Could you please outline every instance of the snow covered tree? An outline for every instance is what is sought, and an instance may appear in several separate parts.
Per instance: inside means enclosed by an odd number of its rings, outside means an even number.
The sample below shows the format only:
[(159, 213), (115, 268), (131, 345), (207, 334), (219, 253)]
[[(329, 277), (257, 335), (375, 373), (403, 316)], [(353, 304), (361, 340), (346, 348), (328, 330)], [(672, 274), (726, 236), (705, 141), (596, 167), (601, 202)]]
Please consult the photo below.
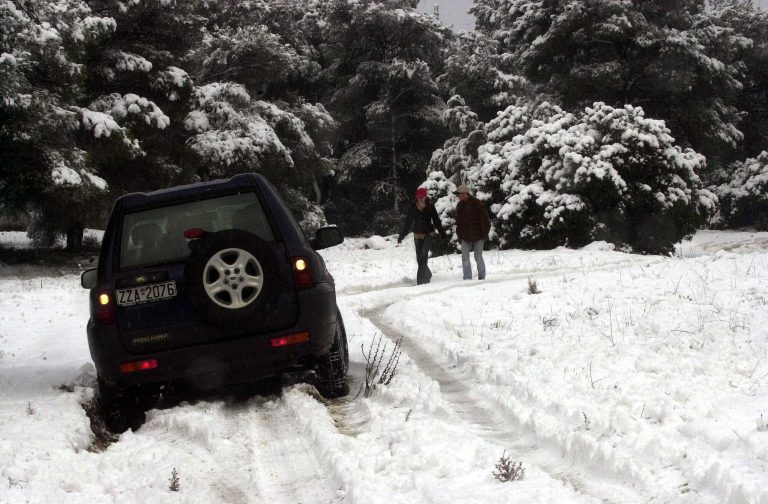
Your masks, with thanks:
[(394, 208), (403, 196), (400, 180), (403, 172), (413, 175), (421, 176), (423, 172), (423, 165), (419, 166), (418, 157), (415, 163), (407, 156), (423, 149), (419, 143), (426, 140), (430, 144), (434, 144), (434, 135), (441, 126), (441, 115), (444, 105), (437, 92), (437, 86), (432, 79), (428, 66), (420, 61), (409, 63), (398, 60), (394, 60), (388, 64), (372, 63), (361, 65), (359, 76), (364, 80), (364, 85), (373, 85), (379, 88), (377, 99), (366, 106), (366, 128), (380, 151), (379, 160), (390, 169), (385, 179), (380, 178), (372, 189), (373, 197), (383, 200), (388, 196), (393, 198)]
[[(131, 191), (156, 189), (192, 180), (195, 175), (196, 161), (185, 144), (187, 134), (182, 124), (192, 100), (194, 81), (187, 69), (189, 53), (202, 42), (204, 19), (197, 13), (202, 2), (170, 0), (90, 0), (93, 8), (115, 20), (116, 27), (112, 35), (88, 49), (86, 78), (87, 108), (101, 114), (87, 124), (82, 140), (97, 166), (116, 194)], [(131, 141), (116, 141), (115, 135), (121, 137)]]
[(301, 54), (293, 47), (285, 43), (285, 39), (278, 34), (274, 33), (265, 25), (257, 26), (239, 26), (235, 28), (221, 28), (208, 33), (202, 45), (197, 51), (201, 60), (200, 80), (206, 83), (224, 81), (236, 82), (245, 86), (248, 91), (258, 98), (273, 97), (285, 97), (287, 91), (292, 89), (291, 81), (306, 81), (310, 83), (316, 80), (320, 70), (319, 65), (305, 54)]
[(78, 249), (84, 225), (94, 223), (96, 219), (92, 208), (105, 199), (107, 186), (93, 166), (91, 158), (77, 144), (78, 131), (90, 112), (77, 106), (83, 95), (82, 82), (86, 49), (115, 29), (114, 20), (94, 14), (84, 1), (68, 0), (55, 3), (37, 0), (18, 1), (0, 0), (0, 136), (0, 210), (28, 212), (32, 215), (31, 235), (41, 245), (51, 245), (60, 232), (69, 231), (67, 248)]
[(713, 222), (717, 225), (727, 227), (753, 227), (762, 231), (768, 231), (768, 151), (763, 151), (757, 157), (734, 163), (728, 181), (715, 188), (720, 204), (719, 212)]
[(443, 113), (443, 122), (453, 136), (444, 142), (443, 147), (434, 151), (427, 169), (427, 173), (438, 172), (443, 176), (461, 182), (461, 176), (477, 159), (479, 147), (487, 142), (487, 136), (484, 130), (484, 125), (478, 120), (477, 115), (466, 106), (462, 97), (456, 95), (447, 101), (447, 108)]
[(499, 42), (514, 64), (531, 81), (555, 93), (566, 109), (576, 109), (600, 101), (619, 106), (626, 104), (642, 106), (648, 116), (665, 120), (680, 145), (689, 146), (706, 155), (710, 162), (727, 155), (742, 138), (735, 101), (741, 88), (734, 59), (745, 39), (716, 24), (706, 11), (704, 0), (665, 1), (581, 0), (567, 1), (523, 0), (476, 0), (473, 11), (477, 17), (478, 29)]
[(530, 98), (533, 94), (532, 85), (523, 77), (516, 74), (512, 60), (508, 54), (499, 53), (499, 43), (480, 33), (472, 32), (458, 37), (446, 62), (444, 72), (438, 79), (439, 84), (445, 88), (449, 96), (460, 95), (468, 107), (474, 111), (482, 121), (488, 121), (495, 117), (497, 111), (505, 109), (508, 105), (519, 104), (521, 98)]
[(641, 252), (669, 252), (677, 241), (691, 234), (715, 211), (716, 197), (702, 187), (696, 172), (704, 167), (704, 157), (688, 149), (679, 149), (662, 121), (645, 118), (642, 109), (630, 106), (614, 108), (602, 103), (597, 103), (575, 116), (547, 103), (533, 109), (510, 107), (488, 127), (489, 142), (480, 148), (479, 163), (466, 173), (465, 177), (476, 190), (479, 198), (489, 202), (495, 219), (496, 238), (502, 247), (548, 248), (560, 245), (581, 246), (594, 240), (604, 240), (626, 246)]
[(197, 79), (201, 84), (196, 90), (193, 109), (186, 119), (187, 128), (196, 134), (189, 143), (201, 159), (201, 177), (230, 175), (244, 171), (258, 171), (265, 174), (279, 187), (292, 194), (293, 209), (300, 214), (317, 212), (310, 202), (319, 203), (322, 195), (321, 181), (335, 166), (332, 158), (337, 124), (322, 104), (312, 102), (305, 96), (315, 97), (319, 95), (316, 89), (321, 67), (316, 61), (320, 54), (312, 44), (318, 42), (321, 20), (318, 2), (301, 0), (294, 2), (258, 2), (250, 4), (224, 1), (206, 3), (208, 23), (202, 45), (195, 50), (193, 58)]
[(205, 178), (224, 177), (247, 171), (260, 171), (278, 186), (298, 188), (310, 187), (316, 196), (319, 192), (318, 179), (330, 170), (334, 164), (326, 156), (330, 155), (328, 139), (335, 127), (335, 121), (321, 105), (298, 104), (292, 113), (275, 104), (264, 101), (253, 101), (243, 85), (230, 83), (214, 83), (196, 88), (193, 109), (185, 119), (185, 128), (194, 134), (189, 140), (190, 147), (202, 160), (201, 174)]
[[(392, 209), (422, 181), (425, 168), (433, 149), (441, 144), (445, 137), (441, 119), (442, 110), (445, 106), (433, 76), (441, 74), (452, 33), (433, 18), (411, 11), (412, 2), (381, 2), (369, 0), (350, 2), (337, 0), (329, 2), (324, 33), (327, 42), (323, 47), (323, 58), (327, 65), (322, 76), (332, 84), (328, 87), (329, 109), (340, 121), (340, 136), (346, 140), (339, 148), (340, 156), (338, 176), (335, 181), (334, 195), (336, 200), (329, 205), (330, 214), (347, 214), (346, 205), (369, 215), (369, 220), (379, 233), (394, 232), (398, 215)], [(371, 193), (362, 193), (357, 190), (362, 185)], [(352, 232), (366, 231), (365, 226)]]
[[(725, 54), (718, 59), (738, 58), (738, 78), (743, 86), (738, 96), (737, 106), (742, 116), (740, 129), (744, 134), (744, 139), (733, 159), (743, 159), (757, 156), (768, 147), (768, 110), (765, 105), (768, 101), (768, 11), (758, 8), (749, 0), (713, 0), (708, 11), (714, 25), (722, 27), (723, 36), (740, 40), (740, 44), (736, 45), (738, 52), (734, 55)], [(723, 44), (721, 47), (733, 49), (735, 44)]]

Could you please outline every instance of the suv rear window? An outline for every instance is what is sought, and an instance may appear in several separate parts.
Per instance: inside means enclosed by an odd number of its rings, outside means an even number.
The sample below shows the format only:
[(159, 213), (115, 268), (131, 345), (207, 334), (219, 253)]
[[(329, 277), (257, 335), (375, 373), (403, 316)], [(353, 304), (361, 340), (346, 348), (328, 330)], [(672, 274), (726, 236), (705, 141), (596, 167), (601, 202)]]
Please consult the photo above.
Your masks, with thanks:
[(183, 236), (187, 229), (198, 228), (211, 232), (233, 229), (249, 231), (265, 241), (275, 241), (275, 236), (262, 207), (255, 193), (241, 193), (158, 208), (127, 214), (123, 216), (120, 261), (120, 269), (184, 260), (189, 254), (188, 240)]

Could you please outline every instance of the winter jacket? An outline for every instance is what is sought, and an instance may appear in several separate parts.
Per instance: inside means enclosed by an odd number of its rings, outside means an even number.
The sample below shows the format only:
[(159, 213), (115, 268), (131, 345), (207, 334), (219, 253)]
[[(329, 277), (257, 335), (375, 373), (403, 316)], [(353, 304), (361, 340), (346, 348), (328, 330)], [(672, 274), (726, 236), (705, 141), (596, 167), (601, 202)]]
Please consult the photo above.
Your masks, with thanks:
[(470, 195), (466, 202), (460, 201), (457, 206), (457, 213), (456, 220), (457, 226), (456, 231), (457, 235), (460, 240), (468, 241), (487, 240), (490, 229), (490, 221), (485, 204), (475, 197)]
[(398, 238), (399, 243), (411, 229), (411, 225), (414, 233), (419, 234), (429, 234), (436, 231), (445, 238), (446, 234), (443, 229), (435, 208), (428, 199), (426, 206), (423, 210), (419, 210), (415, 202), (410, 207)]

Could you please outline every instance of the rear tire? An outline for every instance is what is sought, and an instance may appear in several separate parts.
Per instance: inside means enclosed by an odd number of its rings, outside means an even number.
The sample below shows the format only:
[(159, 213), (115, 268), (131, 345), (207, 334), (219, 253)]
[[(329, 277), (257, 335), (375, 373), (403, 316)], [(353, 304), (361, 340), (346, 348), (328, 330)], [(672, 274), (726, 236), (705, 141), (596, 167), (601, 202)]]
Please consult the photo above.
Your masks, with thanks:
[(321, 395), (327, 399), (331, 399), (345, 396), (349, 394), (349, 387), (347, 377), (349, 362), (349, 358), (346, 334), (341, 314), (337, 312), (337, 322), (334, 341), (328, 354), (319, 357), (317, 363), (315, 371), (317, 379), (317, 388)]
[(98, 377), (99, 395), (98, 402), (100, 415), (104, 422), (106, 428), (117, 435), (131, 429), (137, 429), (143, 422), (145, 417), (144, 412), (139, 400), (139, 396), (136, 391), (120, 389), (113, 385)]

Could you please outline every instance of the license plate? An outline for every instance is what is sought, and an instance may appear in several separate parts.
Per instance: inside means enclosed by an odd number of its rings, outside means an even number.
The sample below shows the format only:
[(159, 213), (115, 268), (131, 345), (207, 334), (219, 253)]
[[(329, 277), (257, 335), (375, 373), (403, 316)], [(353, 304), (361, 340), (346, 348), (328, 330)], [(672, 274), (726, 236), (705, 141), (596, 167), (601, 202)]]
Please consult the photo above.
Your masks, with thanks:
[(168, 282), (157, 283), (129, 288), (116, 290), (117, 304), (123, 306), (127, 306), (139, 304), (171, 298), (176, 296), (177, 291), (175, 281), (166, 281)]

